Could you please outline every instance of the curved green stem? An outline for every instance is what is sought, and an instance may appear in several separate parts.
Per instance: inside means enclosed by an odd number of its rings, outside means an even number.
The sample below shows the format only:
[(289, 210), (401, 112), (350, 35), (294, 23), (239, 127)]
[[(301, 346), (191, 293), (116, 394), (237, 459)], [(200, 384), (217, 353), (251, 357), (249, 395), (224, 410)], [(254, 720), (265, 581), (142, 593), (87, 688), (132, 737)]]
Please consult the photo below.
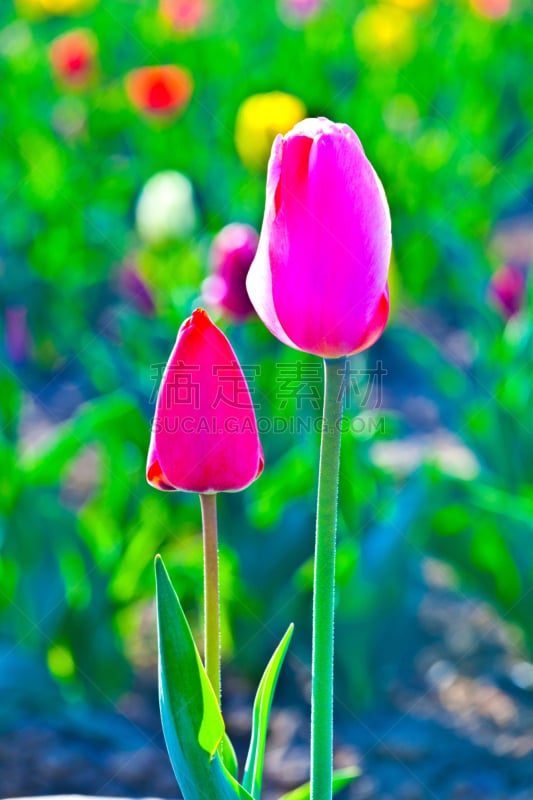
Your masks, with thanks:
[(206, 671), (219, 704), (221, 696), (220, 635), (220, 615), (218, 553), (218, 536), (216, 502), (216, 494), (200, 494), (202, 517), (204, 562), (204, 629), (205, 641), (204, 654)]
[(324, 407), (319, 470), (314, 575), (312, 681), (311, 742), (311, 800), (329, 800), (332, 796), (333, 751), (333, 663), (335, 564), (338, 488), (339, 478), (341, 420), (346, 358), (324, 360), (325, 374)]

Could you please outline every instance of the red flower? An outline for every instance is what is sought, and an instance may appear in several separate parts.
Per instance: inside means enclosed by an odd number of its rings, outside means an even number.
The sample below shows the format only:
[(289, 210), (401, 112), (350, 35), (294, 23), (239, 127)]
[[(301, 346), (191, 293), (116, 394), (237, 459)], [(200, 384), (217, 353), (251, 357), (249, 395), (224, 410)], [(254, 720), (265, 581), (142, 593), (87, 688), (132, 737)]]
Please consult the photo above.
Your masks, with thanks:
[(179, 490), (202, 493), (240, 490), (252, 483), (262, 472), (264, 462), (253, 405), (243, 372), (227, 338), (212, 322), (204, 310), (197, 308), (181, 327), (164, 373), (158, 395), (147, 463), (147, 481), (155, 487), (167, 491)]
[(90, 83), (95, 73), (97, 61), (98, 44), (91, 31), (79, 29), (68, 32), (56, 38), (51, 44), (49, 50), (49, 56), (54, 74), (61, 83), (76, 88), (84, 88)]
[(133, 106), (139, 110), (150, 115), (159, 116), (172, 116), (183, 110), (190, 100), (193, 87), (192, 79), (187, 71), (179, 66), (169, 65), (156, 66), (140, 68), (132, 71), (126, 76), (126, 91)]

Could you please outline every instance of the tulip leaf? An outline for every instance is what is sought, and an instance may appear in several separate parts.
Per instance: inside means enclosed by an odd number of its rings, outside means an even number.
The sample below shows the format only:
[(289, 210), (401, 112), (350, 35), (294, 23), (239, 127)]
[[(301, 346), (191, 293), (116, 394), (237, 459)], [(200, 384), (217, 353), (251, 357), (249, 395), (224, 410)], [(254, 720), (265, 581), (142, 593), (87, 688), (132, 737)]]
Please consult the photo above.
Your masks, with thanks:
[(224, 723), (218, 703), (198, 653), (189, 625), (162, 561), (158, 555), (155, 562), (156, 574), (159, 653), (159, 683), (161, 718), (167, 748), (172, 765), (183, 795), (184, 800), (204, 800), (208, 797), (218, 800), (252, 800), (248, 792), (239, 785), (226, 768), (218, 751), (225, 734)]
[(259, 800), (261, 792), (265, 748), (268, 725), (273, 696), (281, 667), (287, 651), (292, 635), (294, 626), (291, 624), (269, 662), (260, 682), (254, 703), (252, 732), (249, 750), (244, 772), (243, 785), (255, 800)]
[(238, 763), (236, 754), (230, 738), (225, 731), (219, 750), (224, 765), (228, 771), (234, 778), (238, 778)]
[[(351, 767), (333, 772), (333, 792), (334, 794), (347, 786), (356, 778), (360, 775), (359, 769)], [(299, 787), (282, 796), (279, 800), (310, 800), (310, 784), (308, 783)]]

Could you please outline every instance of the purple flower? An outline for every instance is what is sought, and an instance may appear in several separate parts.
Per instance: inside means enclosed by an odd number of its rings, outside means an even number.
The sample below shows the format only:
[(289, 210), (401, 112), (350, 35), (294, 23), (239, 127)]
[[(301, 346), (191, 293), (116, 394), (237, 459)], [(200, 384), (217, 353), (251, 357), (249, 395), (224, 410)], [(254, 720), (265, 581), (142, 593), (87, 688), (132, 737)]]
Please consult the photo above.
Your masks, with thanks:
[(25, 306), (12, 306), (5, 309), (5, 345), (7, 353), (13, 364), (19, 365), (24, 363), (28, 358), (30, 346), (30, 336), (27, 323), (27, 310)]
[(240, 223), (232, 223), (223, 228), (214, 238), (210, 252), (211, 275), (205, 280), (202, 289), (204, 301), (235, 320), (243, 320), (254, 311), (246, 287), (246, 277), (257, 250), (259, 238), (255, 229), (248, 225)]
[(132, 303), (137, 309), (141, 313), (147, 316), (152, 316), (155, 311), (155, 305), (151, 291), (135, 267), (126, 264), (122, 269), (119, 276), (119, 285), (122, 295)]

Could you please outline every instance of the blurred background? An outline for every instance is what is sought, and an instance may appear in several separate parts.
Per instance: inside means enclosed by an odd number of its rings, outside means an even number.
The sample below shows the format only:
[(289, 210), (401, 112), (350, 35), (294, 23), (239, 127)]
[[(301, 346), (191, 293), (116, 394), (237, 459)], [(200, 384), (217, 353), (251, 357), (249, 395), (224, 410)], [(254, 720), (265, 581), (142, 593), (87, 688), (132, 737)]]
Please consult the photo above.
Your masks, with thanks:
[(353, 360), (343, 439), (338, 566), (337, 691), (338, 764), (359, 762), (363, 773), (346, 798), (528, 798), (533, 775), (533, 431), (531, 425), (533, 339), (529, 270), (533, 257), (533, 7), (525, 0), (261, 0), (3, 0), (0, 13), (0, 787), (2, 796), (61, 792), (177, 796), (164, 750), (157, 715), (153, 556), (161, 551), (196, 632), (201, 628), (202, 560), (198, 498), (158, 493), (145, 484), (144, 470), (155, 391), (180, 323), (202, 303), (227, 333), (247, 373), (262, 428), (267, 467), (261, 479), (244, 493), (220, 497), (225, 712), (238, 749), (246, 747), (253, 687), (280, 635), (292, 619), (297, 627), (273, 716), (267, 800), (306, 778), (313, 533), (318, 433), (305, 431), (320, 412), (321, 371), (317, 360), (281, 346), (251, 314), (244, 286), (263, 212), (266, 164), (273, 138), (306, 116), (324, 115), (353, 126), (383, 182), (393, 214), (392, 319), (380, 343)]

